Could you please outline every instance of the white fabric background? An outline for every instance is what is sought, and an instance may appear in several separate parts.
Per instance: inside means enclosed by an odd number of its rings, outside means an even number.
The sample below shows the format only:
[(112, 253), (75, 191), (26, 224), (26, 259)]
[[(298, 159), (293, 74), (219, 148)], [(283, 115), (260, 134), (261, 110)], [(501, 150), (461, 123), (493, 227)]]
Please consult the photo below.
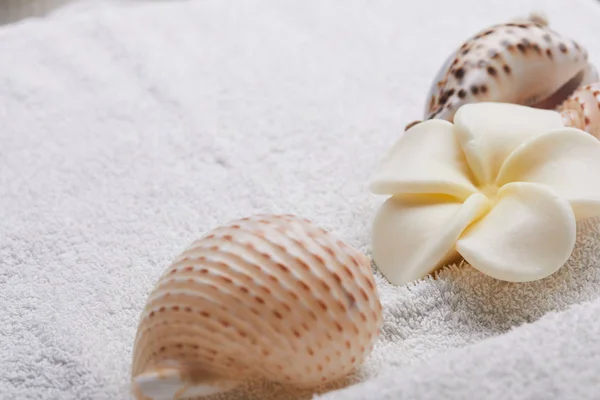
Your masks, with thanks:
[[(345, 2), (211, 0), (149, 3), (127, 8), (104, 6), (93, 12), (58, 12), (44, 20), (35, 19), (0, 28), (0, 53), (11, 57), (0, 66), (0, 399), (128, 399), (131, 347), (139, 314), (154, 282), (178, 252), (213, 227), (234, 218), (259, 212), (292, 212), (308, 218), (368, 253), (371, 219), (381, 201), (366, 189), (372, 170), (409, 121), (420, 118), (430, 81), (451, 50), (481, 28), (541, 9), (547, 13), (553, 28), (588, 47), (592, 62), (600, 62), (598, 6), (589, 0), (416, 2), (350, 0)], [(600, 349), (595, 341), (600, 325), (592, 318), (600, 300), (600, 224), (593, 221), (581, 225), (578, 247), (568, 265), (544, 281), (519, 285), (493, 281), (467, 266), (447, 269), (440, 277), (398, 289), (376, 275), (385, 310), (384, 334), (366, 365), (340, 386), (370, 379), (381, 379), (325, 395), (323, 399), (378, 398), (464, 398), (465, 393), (477, 393), (479, 398), (565, 398), (564, 392), (591, 398), (600, 390), (588, 372)], [(259, 382), (220, 398), (273, 399), (310, 399), (311, 394)]]

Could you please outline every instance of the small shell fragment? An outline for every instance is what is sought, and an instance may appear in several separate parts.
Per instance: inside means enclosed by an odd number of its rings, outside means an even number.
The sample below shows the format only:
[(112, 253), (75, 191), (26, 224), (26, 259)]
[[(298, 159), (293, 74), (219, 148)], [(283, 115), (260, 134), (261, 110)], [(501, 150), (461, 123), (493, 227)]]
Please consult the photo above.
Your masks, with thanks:
[(300, 387), (311, 387), (343, 377), (361, 364), (372, 350), (382, 324), (382, 311), (369, 259), (364, 255), (308, 221), (292, 215), (259, 215), (234, 221), (215, 229), (186, 249), (172, 264), (161, 278), (150, 295), (140, 321), (135, 341), (132, 368), (132, 384), (136, 398), (159, 400), (203, 396), (230, 390), (242, 382), (253, 379), (264, 379)]
[(560, 106), (558, 110), (563, 117), (565, 125), (577, 128), (585, 131), (591, 134), (598, 139), (600, 139), (600, 81), (592, 84), (584, 86), (578, 89)]

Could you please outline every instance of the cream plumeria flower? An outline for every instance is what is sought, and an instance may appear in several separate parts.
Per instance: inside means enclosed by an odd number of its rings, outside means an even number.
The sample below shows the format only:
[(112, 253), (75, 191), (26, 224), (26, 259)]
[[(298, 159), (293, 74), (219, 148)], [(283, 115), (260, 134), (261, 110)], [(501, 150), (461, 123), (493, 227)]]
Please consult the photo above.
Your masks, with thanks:
[(501, 280), (519, 282), (538, 280), (553, 274), (569, 259), (576, 242), (576, 221), (600, 215), (600, 141), (581, 130), (564, 126), (561, 115), (556, 112), (503, 103), (476, 103), (462, 106), (457, 112), (452, 123), (442, 120), (430, 120), (417, 124), (405, 132), (383, 161), (372, 182), (371, 189), (375, 194), (392, 195), (382, 206), (374, 221), (372, 242), (374, 262), (390, 282), (399, 285), (424, 277), (438, 268), (462, 258), (479, 271)]

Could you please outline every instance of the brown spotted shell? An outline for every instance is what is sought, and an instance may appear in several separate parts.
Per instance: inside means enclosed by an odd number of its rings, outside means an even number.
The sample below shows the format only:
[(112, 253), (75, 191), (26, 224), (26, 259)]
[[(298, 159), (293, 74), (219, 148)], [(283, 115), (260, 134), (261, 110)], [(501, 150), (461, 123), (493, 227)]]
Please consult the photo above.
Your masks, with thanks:
[(560, 106), (558, 110), (563, 117), (565, 125), (577, 128), (585, 131), (600, 139), (600, 81), (592, 84), (584, 86), (578, 89)]
[(132, 367), (133, 389), (138, 399), (169, 399), (208, 395), (232, 389), (242, 381), (259, 378), (304, 387), (309, 387), (343, 377), (362, 363), (370, 352), (378, 335), (382, 322), (382, 310), (368, 258), (309, 221), (290, 215), (260, 215), (234, 221), (217, 228), (187, 248), (172, 264), (158, 282), (143, 311), (135, 340)]
[(589, 84), (598, 80), (597, 70), (588, 62), (588, 52), (575, 41), (557, 33), (548, 27), (546, 20), (535, 15), (528, 20), (516, 21), (493, 26), (482, 31), (463, 43), (461, 47), (450, 55), (436, 76), (427, 97), (424, 119), (438, 118), (452, 121), (456, 110), (463, 104), (478, 102), (502, 102), (518, 104), (539, 108), (554, 109), (577, 88)]

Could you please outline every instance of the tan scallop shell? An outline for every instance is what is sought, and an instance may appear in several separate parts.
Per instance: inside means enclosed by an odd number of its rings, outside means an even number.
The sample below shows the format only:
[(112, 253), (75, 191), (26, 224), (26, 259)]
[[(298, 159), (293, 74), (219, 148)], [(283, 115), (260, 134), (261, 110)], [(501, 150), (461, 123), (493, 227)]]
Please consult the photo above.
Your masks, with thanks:
[(368, 258), (309, 221), (290, 215), (260, 215), (235, 221), (217, 228), (185, 250), (174, 262), (160, 279), (150, 296), (141, 317), (135, 341), (132, 370), (132, 384), (137, 398), (159, 400), (208, 395), (229, 390), (243, 381), (258, 378), (304, 387), (310, 387), (343, 377), (362, 363), (371, 351), (382, 324), (382, 310)]

